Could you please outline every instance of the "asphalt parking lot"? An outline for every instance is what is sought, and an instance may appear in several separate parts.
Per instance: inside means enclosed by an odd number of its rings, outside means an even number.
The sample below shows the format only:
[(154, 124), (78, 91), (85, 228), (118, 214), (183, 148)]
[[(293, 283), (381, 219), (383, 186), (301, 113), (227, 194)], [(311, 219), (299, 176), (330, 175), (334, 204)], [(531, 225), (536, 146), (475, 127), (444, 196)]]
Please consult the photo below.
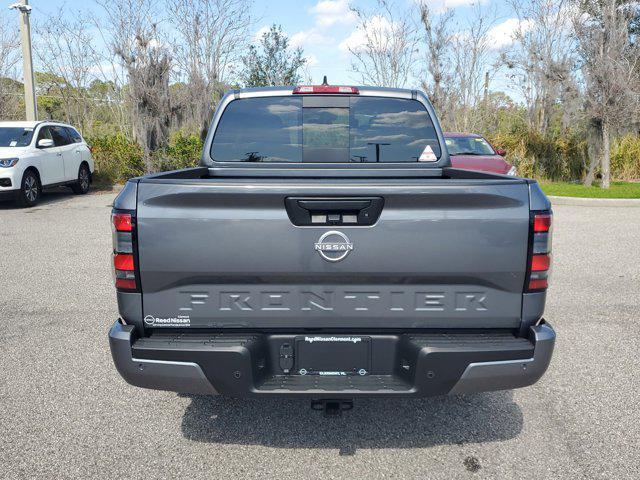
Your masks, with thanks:
[(109, 263), (111, 244), (109, 214), (113, 194), (95, 194), (81, 197), (59, 192), (45, 195), (42, 205), (23, 211), (0, 203), (0, 478), (164, 478), (174, 476), (196, 478), (602, 478), (640, 478), (640, 208), (555, 206), (554, 268), (546, 315), (559, 334), (554, 359), (545, 377), (534, 387), (513, 391), (407, 401), (371, 400), (357, 402), (354, 410), (335, 420), (311, 411), (306, 401), (252, 401), (180, 395), (132, 388), (119, 377), (112, 364), (106, 334), (117, 315)]

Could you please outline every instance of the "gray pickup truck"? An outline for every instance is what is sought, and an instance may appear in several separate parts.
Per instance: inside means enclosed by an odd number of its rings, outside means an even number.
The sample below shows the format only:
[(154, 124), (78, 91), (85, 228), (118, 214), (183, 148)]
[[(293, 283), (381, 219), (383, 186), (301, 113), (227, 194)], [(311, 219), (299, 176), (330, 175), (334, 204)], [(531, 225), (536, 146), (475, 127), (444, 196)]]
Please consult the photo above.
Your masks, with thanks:
[(543, 316), (550, 263), (551, 205), (534, 180), (452, 169), (439, 124), (427, 97), (420, 91), (323, 85), (236, 90), (224, 96), (214, 116), (199, 167), (131, 179), (115, 200), (112, 216), (115, 281), (120, 316), (109, 332), (111, 352), (117, 370), (126, 381), (136, 386), (189, 393), (255, 397), (287, 395), (348, 402), (359, 396), (415, 397), (516, 388), (534, 384), (548, 368), (556, 335)]

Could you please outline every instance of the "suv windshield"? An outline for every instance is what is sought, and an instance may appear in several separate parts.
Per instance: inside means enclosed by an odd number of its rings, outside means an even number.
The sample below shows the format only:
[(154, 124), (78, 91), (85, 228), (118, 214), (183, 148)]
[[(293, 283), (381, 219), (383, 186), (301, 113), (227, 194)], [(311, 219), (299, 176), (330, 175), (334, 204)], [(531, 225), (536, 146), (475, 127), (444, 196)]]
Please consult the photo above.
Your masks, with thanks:
[(495, 155), (496, 153), (488, 142), (483, 137), (446, 137), (445, 142), (450, 155)]
[(226, 108), (217, 127), (211, 149), (211, 157), (216, 161), (279, 162), (325, 162), (329, 163), (398, 162), (436, 161), (442, 154), (432, 120), (423, 105), (416, 100), (376, 97), (287, 96), (240, 99), (232, 101)]
[(15, 127), (0, 127), (0, 147), (24, 147), (29, 145), (33, 136), (33, 128)]

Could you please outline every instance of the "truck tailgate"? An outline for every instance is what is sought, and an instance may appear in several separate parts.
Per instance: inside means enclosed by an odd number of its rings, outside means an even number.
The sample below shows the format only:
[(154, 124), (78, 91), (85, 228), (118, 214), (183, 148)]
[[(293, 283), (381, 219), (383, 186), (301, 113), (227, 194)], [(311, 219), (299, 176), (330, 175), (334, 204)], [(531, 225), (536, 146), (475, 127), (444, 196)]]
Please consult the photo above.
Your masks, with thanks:
[[(137, 214), (140, 274), (145, 325), (152, 328), (351, 329), (468, 328), (516, 328), (520, 325), (522, 294), (526, 268), (529, 224), (529, 190), (525, 180), (393, 179), (368, 180), (328, 179), (213, 178), (193, 180), (143, 180), (139, 183)], [(284, 204), (287, 197), (323, 199), (375, 197), (385, 202), (379, 217), (373, 225), (295, 226)], [(340, 231), (351, 245), (342, 261), (327, 261), (316, 246), (329, 231)], [(334, 244), (348, 243), (334, 236)]]

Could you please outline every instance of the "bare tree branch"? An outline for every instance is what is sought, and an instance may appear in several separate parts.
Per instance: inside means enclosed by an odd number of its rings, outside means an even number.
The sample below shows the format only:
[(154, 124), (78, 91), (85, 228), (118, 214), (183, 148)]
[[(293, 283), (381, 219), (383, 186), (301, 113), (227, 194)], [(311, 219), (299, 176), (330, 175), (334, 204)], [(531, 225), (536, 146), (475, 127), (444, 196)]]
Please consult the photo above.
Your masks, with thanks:
[(96, 79), (95, 65), (100, 62), (92, 45), (92, 35), (90, 31), (90, 24), (88, 17), (78, 12), (74, 18), (60, 16), (47, 18), (45, 22), (34, 26), (36, 40), (38, 47), (35, 51), (39, 63), (57, 86), (56, 93), (61, 97), (66, 121), (78, 126), (84, 130), (93, 123), (93, 116), (95, 110), (92, 106), (92, 96), (89, 90), (91, 82)]
[(163, 43), (163, 37), (158, 24), (159, 20), (155, 16), (155, 3), (151, 0), (113, 0), (109, 2), (98, 2), (104, 8), (109, 37), (109, 47), (127, 74), (127, 96), (130, 106), (134, 138), (140, 143), (143, 149), (146, 168), (149, 172), (154, 170), (150, 153), (166, 145), (173, 115), (171, 93), (169, 84), (172, 62), (168, 46)]
[[(543, 135), (548, 131), (553, 107), (560, 98), (564, 99), (569, 113), (569, 104), (572, 100), (574, 113), (577, 103), (578, 93), (572, 72), (575, 61), (575, 43), (571, 34), (570, 11), (570, 0), (509, 0), (518, 20), (513, 49), (503, 55), (503, 60), (511, 71), (510, 77), (520, 89), (526, 100), (528, 107), (530, 124)], [(564, 123), (568, 124), (568, 117), (564, 116)]]
[(177, 34), (176, 42), (172, 42), (175, 54), (174, 58), (179, 79), (184, 81), (187, 86), (182, 103), (187, 110), (185, 121), (194, 125), (204, 136), (215, 105), (230, 82), (234, 80), (242, 55), (249, 42), (249, 31), (253, 23), (251, 15), (251, 0), (171, 0), (166, 2), (166, 6), (170, 21)]
[(363, 84), (390, 87), (405, 87), (414, 64), (416, 56), (418, 39), (416, 33), (416, 29), (408, 14), (396, 14), (397, 6), (385, 0), (378, 0), (376, 10), (372, 12), (367, 12), (361, 9), (353, 8), (358, 20), (358, 28), (363, 40), (361, 45), (349, 46), (349, 50), (353, 56), (352, 71), (359, 75)]
[(17, 66), (20, 58), (19, 51), (19, 37), (16, 19), (10, 19), (8, 15), (5, 18), (5, 13), (1, 11), (0, 16), (0, 118), (15, 118), (19, 116), (18, 109), (19, 107), (18, 94), (22, 92), (16, 86)]

